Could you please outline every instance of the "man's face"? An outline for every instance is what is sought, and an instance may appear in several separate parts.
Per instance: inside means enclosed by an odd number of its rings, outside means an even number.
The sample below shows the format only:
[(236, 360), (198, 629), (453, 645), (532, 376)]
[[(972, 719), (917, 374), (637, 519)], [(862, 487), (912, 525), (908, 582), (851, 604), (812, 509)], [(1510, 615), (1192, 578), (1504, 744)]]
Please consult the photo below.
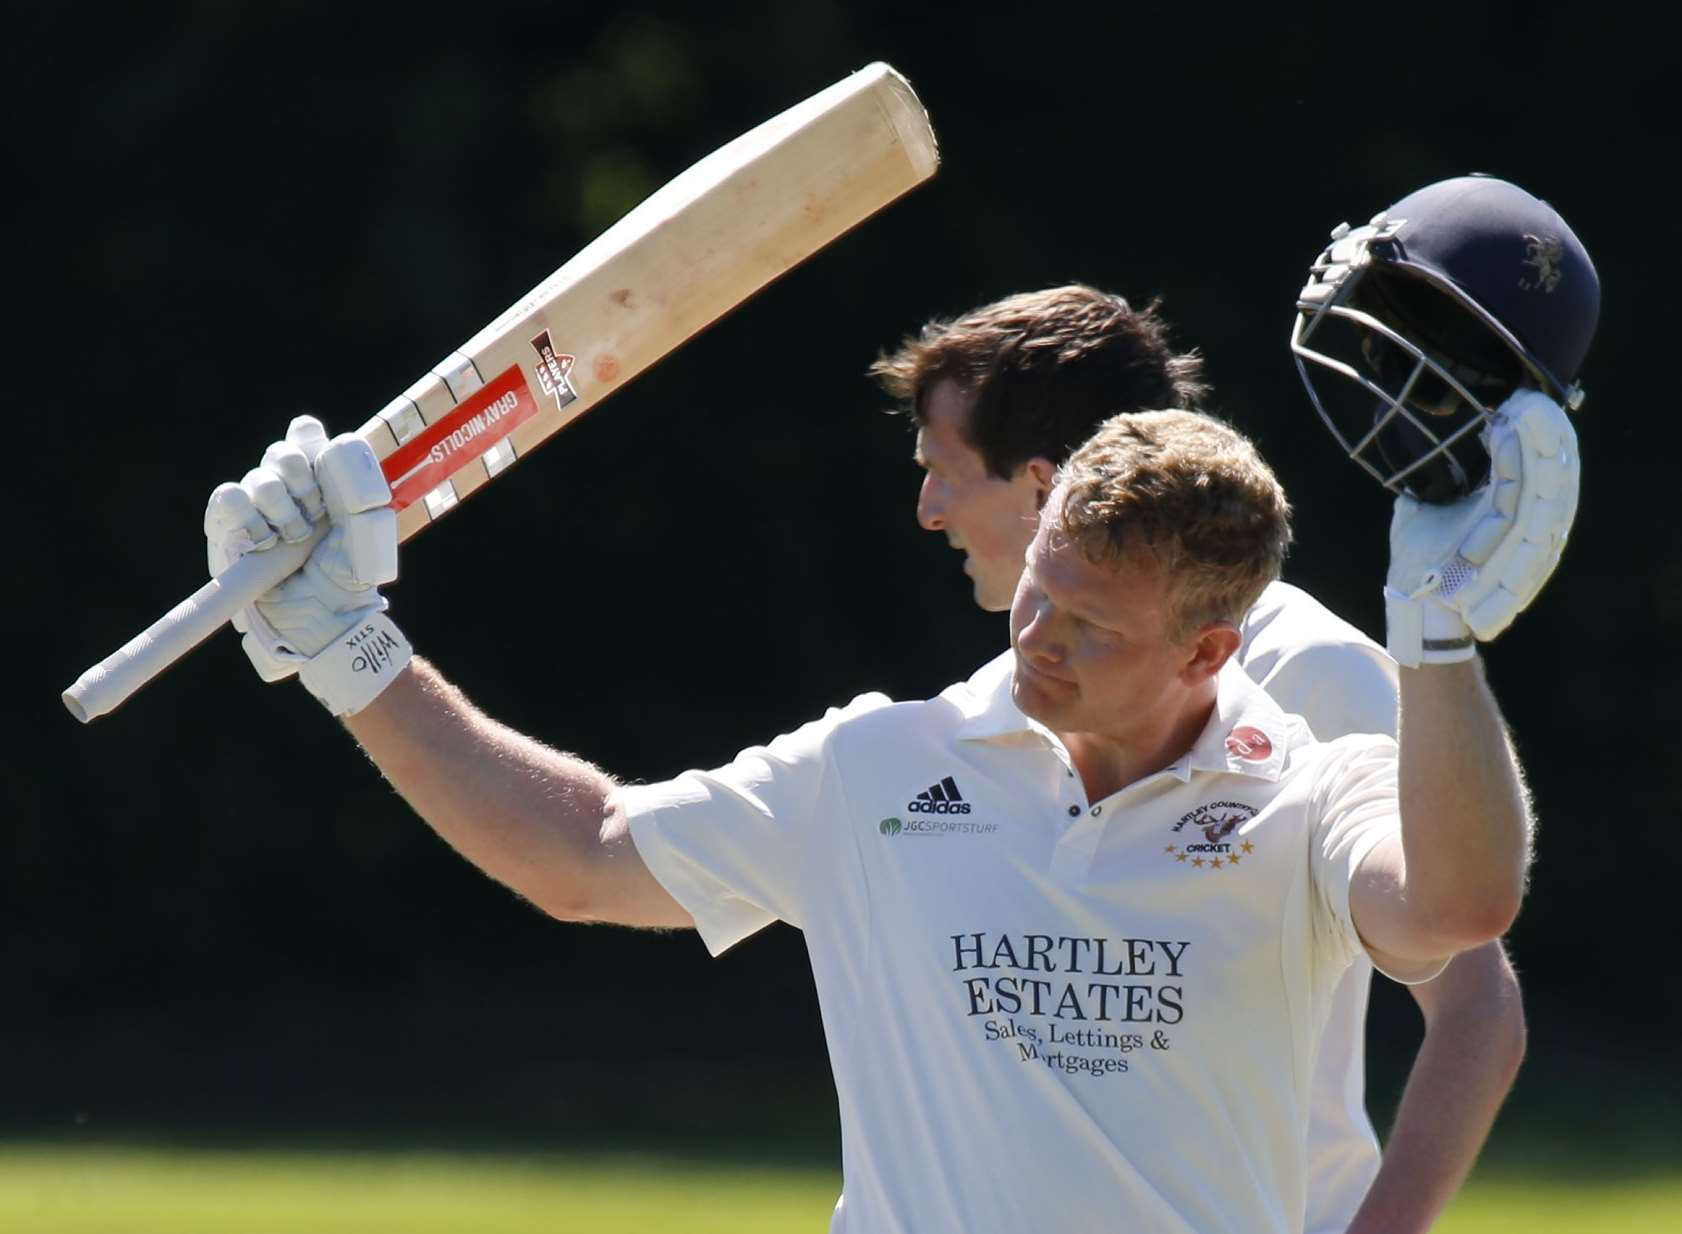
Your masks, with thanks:
[(1163, 715), (1178, 715), (1189, 685), (1186, 672), (1194, 648), (1168, 641), (1172, 620), (1168, 591), (1159, 567), (1146, 552), (1135, 553), (1120, 563), (1092, 563), (1075, 543), (1055, 529), (1056, 510), (1048, 510), (1033, 539), (1011, 610), (1011, 639), (1016, 661), (1013, 700), (1022, 712), (1060, 733), (1089, 733), (1120, 739), (1161, 726)]
[(927, 530), (944, 532), (952, 547), (966, 552), (965, 572), (972, 578), (977, 605), (988, 611), (1008, 610), (1053, 469), (1047, 460), (1033, 459), (1008, 480), (990, 474), (980, 454), (963, 436), (974, 399), (950, 379), (936, 384), (923, 399), (923, 423), (918, 430), (916, 460), (926, 471), (916, 506), (919, 523)]

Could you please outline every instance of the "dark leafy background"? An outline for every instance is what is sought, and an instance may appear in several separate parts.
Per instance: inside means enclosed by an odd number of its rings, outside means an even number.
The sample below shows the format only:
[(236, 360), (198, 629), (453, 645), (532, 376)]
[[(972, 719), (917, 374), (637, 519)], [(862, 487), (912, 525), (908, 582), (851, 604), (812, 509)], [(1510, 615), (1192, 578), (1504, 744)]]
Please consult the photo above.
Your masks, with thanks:
[[(910, 438), (862, 373), (875, 354), (930, 315), (1070, 278), (1165, 301), (1183, 342), (1205, 351), (1223, 410), (1261, 441), (1300, 509), (1290, 577), (1375, 631), (1387, 508), (1312, 417), (1285, 348), (1294, 294), (1330, 226), (1369, 215), (1420, 183), (1476, 169), (1509, 176), (1554, 201), (1592, 248), (1605, 285), (1604, 319), (1586, 375), (1584, 510), (1560, 575), (1488, 659), (1530, 767), (1541, 821), (1540, 862), (1512, 947), (1526, 981), (1533, 1055), (1519, 1094), (1537, 1112), (1572, 1085), (1614, 1105), (1675, 1092), (1678, 769), (1678, 556), (1667, 367), (1677, 277), (1675, 45), (1606, 14), (1509, 4), (1420, 9), (921, 8), (804, 4), (610, 7), (488, 2), (446, 13), (383, 5), (16, 5), (1, 60), (7, 136), (11, 676), (0, 858), (0, 1086), (7, 1123), (33, 1130), (238, 1121), (261, 1127), (418, 1119), (570, 1130), (619, 1116), (653, 1132), (720, 1095), (827, 1135), (832, 1122), (820, 1031), (799, 935), (780, 928), (713, 963), (695, 940), (550, 924), (433, 840), (299, 688), (261, 689), (226, 633), (109, 719), (78, 728), (57, 702), (65, 684), (201, 580), (200, 511), (213, 482), (238, 476), (299, 409), (352, 428), (645, 194), (729, 137), (874, 58), (890, 60), (919, 88), (943, 142), (939, 178), (701, 336), (407, 549), (392, 601), (412, 640), (498, 717), (637, 779), (711, 763), (866, 688), (913, 697), (935, 691), (1003, 646), (1003, 621), (974, 610), (954, 554), (914, 526)], [(1407, 999), (1381, 991), (1373, 1038), (1381, 1107), (1412, 1047)]]

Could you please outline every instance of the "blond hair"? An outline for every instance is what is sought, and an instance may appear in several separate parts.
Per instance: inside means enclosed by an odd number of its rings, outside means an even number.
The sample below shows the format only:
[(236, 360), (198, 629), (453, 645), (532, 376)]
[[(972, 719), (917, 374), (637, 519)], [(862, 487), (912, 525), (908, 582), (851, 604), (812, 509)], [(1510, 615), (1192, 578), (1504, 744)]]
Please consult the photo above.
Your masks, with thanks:
[(1060, 470), (1057, 486), (1061, 499), (1055, 525), (1094, 563), (1123, 560), (1142, 550), (1152, 555), (1168, 584), (1171, 613), (1170, 641), (1179, 642), (1213, 620), (1238, 623), (1269, 583), (1278, 578), (1291, 539), (1289, 503), (1275, 476), (1248, 439), (1218, 419), (1195, 412), (1172, 410), (1118, 415), (1106, 421)]

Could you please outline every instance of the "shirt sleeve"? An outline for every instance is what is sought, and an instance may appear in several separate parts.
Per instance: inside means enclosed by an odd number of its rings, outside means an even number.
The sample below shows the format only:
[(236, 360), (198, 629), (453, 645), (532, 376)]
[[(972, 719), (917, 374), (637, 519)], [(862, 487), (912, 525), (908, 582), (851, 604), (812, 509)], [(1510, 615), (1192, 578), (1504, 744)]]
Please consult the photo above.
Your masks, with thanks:
[(1313, 820), (1310, 856), (1316, 897), (1315, 944), (1335, 966), (1342, 967), (1358, 956), (1367, 955), (1385, 975), (1408, 985), (1431, 979), (1436, 973), (1393, 973), (1367, 951), (1354, 924), (1350, 904), (1350, 885), (1363, 860), (1384, 840), (1400, 834), (1396, 741), (1383, 735), (1352, 735), (1331, 743), (1316, 777), (1311, 804)]
[(1379, 733), (1394, 737), (1397, 731), (1399, 693), (1396, 663), (1378, 648), (1349, 642), (1307, 644), (1282, 656), (1259, 684), (1288, 712), (1303, 716), (1318, 739), (1329, 742), (1351, 733)]
[(824, 859), (823, 846), (848, 833), (842, 827), (826, 825), (839, 793), (833, 760), (833, 739), (842, 722), (890, 703), (884, 695), (870, 693), (767, 744), (742, 750), (728, 765), (707, 771), (689, 770), (664, 783), (618, 788), (613, 800), (625, 813), (637, 852), (659, 882), (689, 912), (710, 952), (716, 955), (778, 919), (803, 927), (803, 872)]

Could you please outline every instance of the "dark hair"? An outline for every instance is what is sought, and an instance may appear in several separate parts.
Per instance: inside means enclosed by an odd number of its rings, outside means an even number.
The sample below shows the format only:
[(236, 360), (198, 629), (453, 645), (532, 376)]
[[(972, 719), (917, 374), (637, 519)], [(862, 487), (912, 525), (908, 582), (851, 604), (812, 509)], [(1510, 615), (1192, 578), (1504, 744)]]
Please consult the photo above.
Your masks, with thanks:
[(1136, 310), (1122, 297), (1079, 284), (1009, 296), (951, 320), (931, 320), (892, 353), (881, 355), (868, 371), (890, 395), (902, 401), (916, 423), (923, 423), (925, 395), (939, 382), (950, 379), (974, 399), (965, 435), (995, 477), (1010, 478), (1031, 458), (1044, 457), (1058, 464), (1114, 414), (1154, 409), (1194, 409), (1208, 393), (1197, 352), (1176, 353), (1169, 344), (1167, 323), (1158, 315), (1159, 299)]

